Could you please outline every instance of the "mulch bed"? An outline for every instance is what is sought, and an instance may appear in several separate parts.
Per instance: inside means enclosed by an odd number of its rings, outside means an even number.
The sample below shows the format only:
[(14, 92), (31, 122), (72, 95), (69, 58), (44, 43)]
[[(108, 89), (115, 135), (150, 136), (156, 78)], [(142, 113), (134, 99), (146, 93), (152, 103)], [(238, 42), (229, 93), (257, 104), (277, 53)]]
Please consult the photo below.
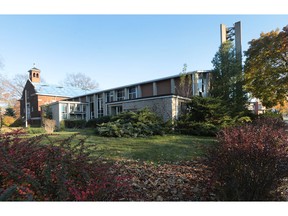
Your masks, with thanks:
[(159, 164), (148, 162), (130, 161), (120, 162), (121, 165), (120, 172), (122, 176), (129, 176), (131, 180), (129, 190), (126, 191), (123, 201), (204, 201), (213, 200), (213, 194), (209, 193), (207, 184), (211, 175), (208, 167), (200, 160), (193, 160), (193, 161)]

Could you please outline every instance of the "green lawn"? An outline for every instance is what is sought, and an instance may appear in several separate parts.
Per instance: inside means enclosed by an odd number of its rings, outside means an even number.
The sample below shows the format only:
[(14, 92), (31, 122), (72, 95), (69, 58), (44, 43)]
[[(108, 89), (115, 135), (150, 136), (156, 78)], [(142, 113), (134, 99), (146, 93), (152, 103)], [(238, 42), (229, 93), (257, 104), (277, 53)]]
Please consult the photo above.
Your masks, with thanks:
[[(202, 156), (208, 148), (217, 143), (215, 138), (207, 137), (188, 136), (178, 135), (172, 135), (158, 136), (143, 138), (107, 138), (94, 135), (92, 131), (83, 130), (85, 131), (77, 131), (81, 133), (75, 137), (80, 139), (88, 136), (86, 143), (96, 145), (97, 147), (97, 153), (103, 158), (111, 160), (126, 160), (133, 159), (131, 160), (149, 161), (158, 163), (165, 162), (172, 162), (186, 160), (190, 160), (196, 157)], [(56, 136), (52, 136), (49, 138), (58, 140), (66, 138), (76, 132), (61, 132)]]

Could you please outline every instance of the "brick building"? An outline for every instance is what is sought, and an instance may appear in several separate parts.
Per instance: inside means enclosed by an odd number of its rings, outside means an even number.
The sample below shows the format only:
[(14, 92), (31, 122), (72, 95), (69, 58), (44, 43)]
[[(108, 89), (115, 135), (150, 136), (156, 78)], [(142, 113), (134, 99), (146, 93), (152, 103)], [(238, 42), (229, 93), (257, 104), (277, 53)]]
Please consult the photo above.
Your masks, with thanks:
[(52, 85), (41, 82), (40, 75), (41, 71), (35, 67), (34, 67), (28, 71), (29, 75), (29, 79), (27, 81), (23, 90), (21, 99), (20, 100), (20, 113), (23, 119), (26, 120), (26, 116), (29, 124), (36, 125), (41, 125), (41, 106), (49, 104), (54, 102), (63, 100), (80, 95), (86, 94), (84, 90), (77, 88), (69, 87), (65, 87), (58, 85)]

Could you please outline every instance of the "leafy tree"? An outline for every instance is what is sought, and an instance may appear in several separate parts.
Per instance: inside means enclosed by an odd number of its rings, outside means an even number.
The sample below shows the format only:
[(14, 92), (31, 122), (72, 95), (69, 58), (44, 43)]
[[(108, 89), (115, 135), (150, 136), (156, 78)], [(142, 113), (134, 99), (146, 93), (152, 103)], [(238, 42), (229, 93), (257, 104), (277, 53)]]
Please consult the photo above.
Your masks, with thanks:
[(82, 73), (71, 73), (66, 75), (66, 80), (65, 78), (64, 84), (68, 86), (76, 87), (84, 89), (89, 90), (97, 89), (98, 88), (98, 84), (96, 81)]
[(223, 101), (223, 106), (227, 106), (231, 112), (232, 115), (238, 115), (241, 111), (245, 110), (245, 106), (247, 101), (247, 99), (243, 90), (243, 82), (242, 67), (241, 63), (236, 57), (236, 51), (231, 41), (227, 41), (220, 46), (219, 51), (215, 55), (212, 61), (214, 67), (213, 74), (211, 82), (211, 90), (210, 92), (212, 97), (218, 98)]
[(246, 89), (251, 92), (254, 97), (258, 98), (262, 101), (263, 105), (269, 108), (279, 103), (283, 104), (286, 99), (287, 101), (288, 83), (288, 25), (281, 31), (277, 30), (266, 33), (261, 33), (259, 39), (254, 39), (249, 42), (250, 47), (245, 53), (246, 58), (244, 67), (246, 83)]

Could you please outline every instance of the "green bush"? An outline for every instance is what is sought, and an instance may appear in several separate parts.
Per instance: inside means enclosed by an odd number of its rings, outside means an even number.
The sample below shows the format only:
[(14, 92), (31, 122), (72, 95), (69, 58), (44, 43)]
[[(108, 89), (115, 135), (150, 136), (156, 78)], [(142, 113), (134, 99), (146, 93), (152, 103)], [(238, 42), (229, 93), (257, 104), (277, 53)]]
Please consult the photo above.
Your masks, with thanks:
[(66, 128), (84, 128), (86, 124), (86, 121), (84, 120), (64, 120), (65, 129)]
[(183, 122), (179, 121), (177, 125), (177, 132), (178, 132), (185, 135), (190, 135), (209, 136), (215, 136), (215, 134), (219, 131), (219, 127), (215, 126), (214, 124), (203, 122)]
[(163, 123), (159, 117), (154, 113), (147, 109), (143, 109), (143, 110), (136, 112), (129, 111), (125, 112), (113, 117), (110, 122), (100, 124), (96, 129), (96, 134), (103, 136), (112, 137), (143, 137), (155, 135), (163, 135), (164, 131), (163, 127)]

